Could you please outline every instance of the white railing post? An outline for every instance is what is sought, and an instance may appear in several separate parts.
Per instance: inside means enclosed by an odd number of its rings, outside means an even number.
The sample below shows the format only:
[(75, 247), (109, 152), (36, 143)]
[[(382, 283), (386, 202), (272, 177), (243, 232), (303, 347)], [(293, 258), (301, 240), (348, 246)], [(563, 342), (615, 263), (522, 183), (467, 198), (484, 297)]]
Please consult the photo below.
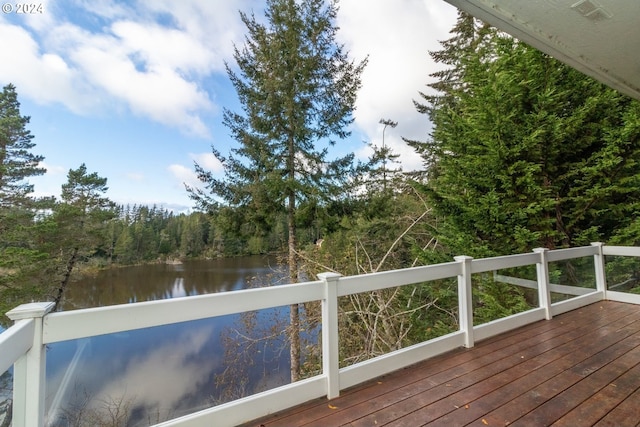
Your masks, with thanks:
[(603, 249), (604, 245), (602, 242), (594, 242), (590, 245), (598, 247), (598, 252), (594, 256), (594, 263), (596, 286), (597, 290), (602, 293), (602, 298), (606, 300), (607, 298), (607, 289), (605, 267), (605, 258), (603, 253)]
[(335, 273), (327, 272), (318, 274), (318, 278), (324, 282), (324, 298), (322, 301), (322, 350), (323, 372), (327, 382), (326, 386), (328, 399), (338, 397), (340, 393), (339, 372), (339, 350), (338, 327), (338, 311), (337, 288), (339, 279), (342, 275)]
[(540, 259), (536, 264), (539, 306), (545, 310), (545, 317), (548, 321), (552, 318), (551, 307), (550, 286), (549, 288), (550, 281), (549, 279), (548, 258), (548, 248), (536, 248), (532, 251), (540, 255)]
[(14, 367), (13, 413), (12, 420), (14, 426), (35, 427), (42, 427), (44, 423), (46, 351), (43, 342), (43, 317), (56, 306), (52, 301), (47, 303), (33, 303), (21, 305), (5, 314), (16, 323), (33, 319), (35, 323), (35, 327), (32, 347), (27, 353), (15, 362)]
[(472, 284), (471, 265), (473, 258), (468, 256), (457, 256), (453, 258), (461, 264), (461, 274), (458, 275), (458, 294), (459, 316), (460, 331), (465, 333), (465, 347), (470, 348), (474, 346), (473, 325), (473, 311), (472, 288)]

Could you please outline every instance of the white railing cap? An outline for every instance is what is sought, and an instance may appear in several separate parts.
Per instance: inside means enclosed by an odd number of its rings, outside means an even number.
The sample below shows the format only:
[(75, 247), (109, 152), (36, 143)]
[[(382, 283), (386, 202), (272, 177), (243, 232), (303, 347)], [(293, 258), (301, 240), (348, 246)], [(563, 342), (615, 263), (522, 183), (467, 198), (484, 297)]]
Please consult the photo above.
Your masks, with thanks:
[(7, 317), (14, 321), (25, 319), (34, 318), (40, 318), (52, 311), (55, 305), (55, 302), (36, 302), (32, 303), (23, 304), (13, 309), (6, 313)]
[(341, 276), (342, 278), (342, 274), (333, 272), (325, 272), (317, 274), (317, 276), (320, 280), (333, 281), (338, 280)]

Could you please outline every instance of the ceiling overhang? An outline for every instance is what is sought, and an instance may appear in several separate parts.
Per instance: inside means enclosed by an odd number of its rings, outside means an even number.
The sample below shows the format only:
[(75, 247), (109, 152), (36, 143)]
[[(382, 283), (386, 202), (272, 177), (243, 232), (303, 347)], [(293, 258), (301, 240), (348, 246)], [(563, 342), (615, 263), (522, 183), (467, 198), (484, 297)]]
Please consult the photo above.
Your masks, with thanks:
[(633, 0), (444, 0), (460, 9), (478, 18), (623, 93), (640, 101), (640, 1)]

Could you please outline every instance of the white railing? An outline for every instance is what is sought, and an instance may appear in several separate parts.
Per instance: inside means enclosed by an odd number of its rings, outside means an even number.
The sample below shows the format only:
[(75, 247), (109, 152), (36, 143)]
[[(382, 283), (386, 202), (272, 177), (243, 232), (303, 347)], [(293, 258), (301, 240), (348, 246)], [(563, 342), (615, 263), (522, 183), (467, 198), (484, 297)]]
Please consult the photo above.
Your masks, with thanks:
[[(171, 420), (156, 426), (185, 426), (236, 425), (323, 396), (334, 399), (343, 389), (462, 346), (472, 347), (476, 341), (604, 299), (640, 304), (640, 296), (607, 291), (604, 264), (604, 255), (640, 256), (640, 248), (605, 246), (598, 242), (586, 247), (558, 250), (537, 249), (532, 253), (475, 260), (469, 257), (462, 256), (449, 263), (348, 277), (332, 273), (321, 274), (318, 281), (158, 301), (145, 302), (56, 313), (49, 313), (53, 303), (34, 303), (21, 306), (7, 313), (16, 324), (0, 335), (0, 373), (14, 364), (13, 426), (38, 427), (45, 425), (45, 346), (51, 343), (125, 331), (314, 301), (322, 302), (322, 347), (323, 373), (316, 376)], [(347, 295), (455, 277), (458, 281), (458, 331), (344, 368), (339, 368), (338, 351), (338, 298)], [(471, 274), (536, 265), (536, 281), (519, 279), (496, 275), (497, 279), (522, 286), (538, 288), (539, 307), (474, 327), (471, 285)], [(582, 257), (594, 257), (596, 289), (556, 285), (549, 283), (549, 263)], [(551, 293), (556, 291), (575, 296), (567, 300), (551, 303)]]

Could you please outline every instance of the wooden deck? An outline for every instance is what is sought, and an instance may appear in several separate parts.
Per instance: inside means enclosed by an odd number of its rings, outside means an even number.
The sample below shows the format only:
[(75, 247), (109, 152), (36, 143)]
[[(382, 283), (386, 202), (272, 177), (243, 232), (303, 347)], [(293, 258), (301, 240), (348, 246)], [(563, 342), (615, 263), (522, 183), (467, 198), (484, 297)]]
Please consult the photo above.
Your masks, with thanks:
[(247, 424), (252, 427), (299, 426), (527, 426), (640, 426), (640, 306), (604, 301), (556, 317), (549, 321), (541, 321), (478, 343), (471, 349), (461, 349), (395, 372), (342, 392), (340, 397), (332, 400), (318, 399), (281, 413), (271, 415)]

